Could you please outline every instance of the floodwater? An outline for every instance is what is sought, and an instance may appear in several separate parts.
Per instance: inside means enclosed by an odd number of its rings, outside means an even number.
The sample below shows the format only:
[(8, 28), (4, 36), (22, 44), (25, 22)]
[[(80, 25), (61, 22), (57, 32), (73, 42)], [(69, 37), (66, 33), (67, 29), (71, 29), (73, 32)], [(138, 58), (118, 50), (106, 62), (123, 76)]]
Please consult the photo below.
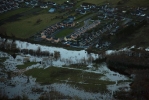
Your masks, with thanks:
[[(0, 57), (8, 57), (4, 63), (3, 61), (4, 68), (0, 67), (1, 72), (0, 73), (0, 91), (1, 93), (6, 95), (10, 98), (12, 98), (18, 95), (23, 96), (21, 95), (25, 95), (30, 99), (32, 99), (37, 100), (40, 96), (43, 93), (51, 91), (51, 88), (60, 93), (66, 96), (75, 97), (77, 96), (79, 98), (86, 100), (86, 99), (109, 100), (113, 98), (113, 94), (114, 92), (119, 90), (119, 88), (125, 88), (126, 91), (130, 90), (129, 89), (129, 82), (124, 82), (120, 84), (117, 84), (118, 80), (119, 81), (131, 80), (129, 78), (125, 76), (115, 72), (108, 69), (106, 63), (104, 63), (100, 64), (98, 69), (93, 69), (92, 62), (92, 60), (96, 59), (100, 56), (97, 54), (92, 54), (94, 53), (89, 54), (84, 50), (77, 51), (73, 50), (68, 50), (61, 48), (44, 46), (40, 45), (27, 43), (28, 42), (15, 41), (16, 45), (17, 43), (17, 48), (24, 49), (29, 49), (36, 50), (40, 47), (42, 52), (43, 51), (47, 51), (51, 53), (55, 53), (53, 52), (56, 51), (60, 52), (60, 58), (57, 60), (52, 60), (48, 57), (44, 57), (32, 56), (28, 54), (27, 55), (23, 54), (17, 54), (16, 58), (14, 58), (10, 55), (4, 52), (0, 52)], [(52, 66), (61, 67), (64, 65), (82, 63), (82, 58), (88, 61), (87, 66), (88, 64), (89, 69), (85, 70), (82, 69), (83, 71), (95, 73), (100, 73), (105, 75), (99, 79), (102, 80), (106, 80), (113, 81), (116, 83), (112, 85), (107, 85), (107, 89), (109, 90), (109, 93), (103, 93), (105, 94), (88, 92), (85, 91), (72, 86), (66, 83), (56, 83), (49, 85), (40, 85), (40, 84), (36, 82), (36, 78), (31, 77), (33, 76), (28, 77), (24, 75), (23, 74), (24, 71), (29, 70), (33, 68), (46, 68)], [(41, 62), (31, 66), (27, 66), (26, 70), (20, 70), (16, 68), (16, 65), (24, 64), (26, 58), (28, 58), (30, 62)], [(2, 71), (10, 71), (19, 73), (20, 74), (13, 76), (11, 79), (7, 79), (8, 75), (4, 72)], [(43, 90), (39, 92), (34, 92), (31, 90), (35, 88), (37, 88)], [(87, 60), (90, 56), (92, 58), (91, 61)], [(11, 43), (11, 40), (6, 41)], [(29, 78), (29, 83), (28, 81)]]

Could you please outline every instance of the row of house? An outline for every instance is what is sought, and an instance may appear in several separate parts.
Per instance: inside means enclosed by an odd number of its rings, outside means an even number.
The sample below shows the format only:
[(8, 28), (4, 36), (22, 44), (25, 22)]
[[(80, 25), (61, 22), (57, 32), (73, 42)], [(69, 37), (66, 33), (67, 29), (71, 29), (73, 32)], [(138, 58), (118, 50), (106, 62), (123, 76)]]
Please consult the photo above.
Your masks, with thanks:
[(5, 1), (0, 1), (0, 13), (3, 13), (14, 9), (19, 8), (19, 3), (17, 1), (11, 0), (3, 0)]
[(69, 16), (69, 17), (61, 22), (55, 24), (45, 29), (41, 34), (41, 38), (44, 39), (48, 40), (49, 41), (59, 42), (60, 40), (61, 39), (56, 39), (52, 38), (53, 33), (57, 31), (62, 28), (67, 27), (71, 27), (75, 26), (74, 19), (74, 17), (73, 16)]
[[(80, 46), (84, 47), (88, 46), (86, 45), (88, 41), (89, 44), (88, 39), (91, 39), (91, 41), (94, 36), (94, 38), (98, 36), (93, 35), (93, 37), (88, 36), (86, 32), (89, 30), (90, 30), (100, 24), (100, 22), (101, 21), (97, 20), (92, 23), (92, 24), (84, 26), (80, 28), (73, 33), (69, 36), (64, 37), (64, 41), (66, 42), (62, 43), (67, 45), (74, 46), (79, 46), (80, 48)], [(75, 40), (79, 37), (81, 37), (81, 40), (77, 41), (79, 40)], [(69, 42), (72, 41), (74, 42)], [(91, 36), (91, 33), (90, 34)]]

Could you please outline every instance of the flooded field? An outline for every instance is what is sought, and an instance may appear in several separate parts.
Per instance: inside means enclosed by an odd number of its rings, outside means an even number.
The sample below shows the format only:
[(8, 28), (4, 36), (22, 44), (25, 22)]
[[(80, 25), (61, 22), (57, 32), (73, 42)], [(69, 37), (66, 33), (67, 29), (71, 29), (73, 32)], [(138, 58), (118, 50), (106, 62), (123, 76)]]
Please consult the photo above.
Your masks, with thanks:
[[(127, 77), (116, 72), (114, 72), (107, 68), (107, 66), (105, 62), (98, 64), (91, 62), (99, 57), (99, 55), (94, 53), (88, 54), (85, 50), (77, 51), (71, 50), (67, 50), (62, 48), (50, 47), (27, 43), (28, 42), (15, 41), (17, 48), (19, 48), (20, 52), (16, 54), (15, 58), (8, 54), (4, 52), (0, 52), (0, 91), (2, 95), (6, 95), (11, 98), (18, 96), (25, 96), (31, 99), (45, 98), (58, 99), (68, 99), (73, 98), (82, 99), (87, 100), (85, 99), (109, 100), (113, 99), (113, 94), (117, 91), (122, 90), (127, 91), (129, 90), (129, 86), (131, 79)], [(40, 47), (40, 51), (46, 51), (54, 55), (50, 56), (40, 56), (27, 54), (23, 54), (20, 50), (27, 49), (38, 50)], [(59, 56), (55, 57), (55, 51)], [(53, 98), (53, 94), (58, 96)], [(11, 40), (7, 40), (7, 42), (12, 42)]]

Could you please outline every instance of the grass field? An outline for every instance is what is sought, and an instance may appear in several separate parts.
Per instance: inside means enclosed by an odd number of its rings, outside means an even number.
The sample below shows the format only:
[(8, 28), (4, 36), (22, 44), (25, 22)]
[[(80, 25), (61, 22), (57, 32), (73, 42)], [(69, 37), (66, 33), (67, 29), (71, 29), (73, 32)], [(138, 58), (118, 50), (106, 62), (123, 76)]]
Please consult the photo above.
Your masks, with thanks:
[[(50, 20), (53, 18), (58, 15), (60, 14), (56, 13), (52, 14), (48, 13), (45, 13), (45, 10), (35, 9), (24, 9), (20, 8), (23, 10), (16, 10), (11, 12), (7, 14), (7, 13), (1, 16), (3, 17), (0, 18), (5, 18), (5, 16), (8, 16), (8, 18), (14, 14), (12, 13), (20, 13), (24, 16), (19, 17), (16, 21), (11, 21), (6, 23), (1, 26), (2, 27), (4, 27), (6, 29), (7, 35), (11, 36), (11, 34), (15, 35), (17, 38), (21, 38), (24, 39), (29, 37), (40, 31), (41, 31), (48, 26), (49, 26), (60, 21), (60, 19), (56, 19)], [(40, 20), (39, 24), (38, 22), (37, 24), (37, 20)], [(36, 14), (33, 13), (36, 12)], [(24, 12), (25, 11), (27, 12)]]
[(67, 28), (65, 29), (64, 29), (56, 34), (57, 39), (58, 38), (61, 38), (66, 36), (70, 34), (75, 30), (71, 28)]
[(66, 82), (72, 85), (76, 85), (74, 86), (77, 87), (81, 89), (84, 89), (85, 91), (96, 92), (100, 92), (107, 91), (106, 86), (107, 85), (112, 84), (116, 83), (115, 82), (99, 80), (103, 75), (101, 74), (86, 72), (85, 72), (81, 70), (77, 70), (65, 68), (51, 67), (50, 67), (46, 69), (43, 69), (39, 68), (41, 69), (36, 68), (29, 70), (26, 72), (24, 73), (27, 75), (31, 75), (36, 78), (37, 78), (37, 82), (43, 83), (43, 84), (60, 83), (66, 83)]
[(22, 13), (31, 9), (32, 8), (21, 8), (19, 9), (13, 10), (9, 12), (2, 14), (1, 13), (0, 21), (3, 20), (4, 20), (12, 16), (17, 14)]
[(36, 62), (26, 62), (22, 65), (17, 65), (16, 67), (19, 69), (24, 69), (29, 66), (36, 64), (38, 63)]

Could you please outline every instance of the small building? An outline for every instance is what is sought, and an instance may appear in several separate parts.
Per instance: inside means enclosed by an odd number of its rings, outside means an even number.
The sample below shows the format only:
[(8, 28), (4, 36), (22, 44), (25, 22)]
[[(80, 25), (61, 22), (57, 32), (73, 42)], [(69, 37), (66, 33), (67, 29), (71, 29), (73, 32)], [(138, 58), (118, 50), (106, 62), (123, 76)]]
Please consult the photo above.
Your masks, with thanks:
[(63, 38), (65, 39), (63, 40), (67, 41), (71, 41), (73, 39), (69, 36), (67, 36)]
[(41, 4), (40, 7), (41, 8), (47, 8), (49, 7), (45, 4)]
[(50, 10), (48, 12), (52, 13), (56, 11), (56, 8), (50, 8)]
[(72, 39), (76, 39), (77, 37), (77, 35), (73, 34), (71, 36)]
[(34, 0), (32, 0), (31, 2), (30, 0), (30, 5), (33, 6), (38, 6), (38, 1)]
[(86, 10), (82, 10), (81, 9), (80, 14), (86, 14)]

